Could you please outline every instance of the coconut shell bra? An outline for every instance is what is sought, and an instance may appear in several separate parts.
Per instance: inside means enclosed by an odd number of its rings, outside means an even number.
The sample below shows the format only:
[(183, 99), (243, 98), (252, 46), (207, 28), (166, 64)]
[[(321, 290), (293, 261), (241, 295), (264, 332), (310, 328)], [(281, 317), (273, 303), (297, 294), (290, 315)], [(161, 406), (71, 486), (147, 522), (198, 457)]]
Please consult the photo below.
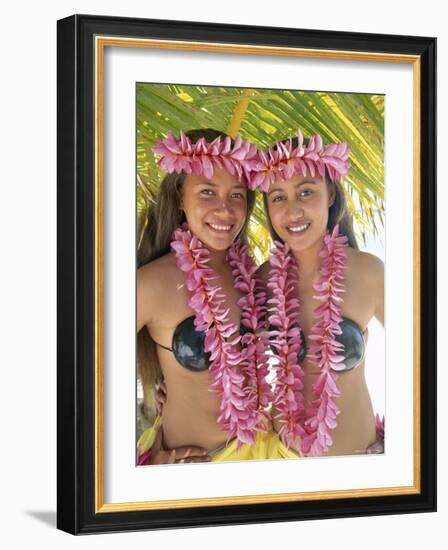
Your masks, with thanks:
[[(194, 323), (195, 316), (190, 316), (178, 324), (173, 334), (171, 348), (158, 343), (157, 345), (173, 353), (178, 363), (183, 367), (189, 370), (199, 372), (208, 370), (210, 365), (210, 353), (205, 351), (204, 346), (205, 332), (196, 330)], [(242, 335), (249, 330), (240, 324), (240, 334)]]
[[(210, 353), (206, 352), (204, 348), (204, 344), (205, 332), (196, 330), (194, 323), (195, 315), (187, 318), (178, 324), (173, 334), (171, 348), (158, 343), (157, 345), (173, 353), (175, 358), (181, 366), (191, 371), (200, 372), (208, 370)], [(362, 363), (364, 358), (366, 345), (364, 333), (356, 322), (343, 316), (340, 326), (342, 333), (336, 337), (337, 342), (344, 346), (344, 362), (345, 368), (341, 372), (345, 372), (353, 369)], [(307, 351), (302, 331), (300, 331), (303, 344), (298, 354), (298, 361), (302, 362), (305, 358)], [(240, 326), (240, 335), (242, 336), (250, 331), (242, 323)]]

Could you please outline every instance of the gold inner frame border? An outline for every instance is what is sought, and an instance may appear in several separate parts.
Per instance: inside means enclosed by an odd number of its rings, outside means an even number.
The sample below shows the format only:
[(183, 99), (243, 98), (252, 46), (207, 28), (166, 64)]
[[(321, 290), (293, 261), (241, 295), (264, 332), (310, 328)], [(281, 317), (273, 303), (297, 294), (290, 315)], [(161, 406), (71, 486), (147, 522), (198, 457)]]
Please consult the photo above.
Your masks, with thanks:
[[(420, 450), (421, 436), (420, 413), (420, 312), (420, 264), (421, 238), (420, 193), (421, 141), (420, 137), (421, 117), (420, 107), (421, 101), (421, 56), (413, 55), (281, 47), (169, 40), (128, 38), (96, 35), (94, 44), (95, 74), (95, 277), (95, 392), (95, 459), (94, 463), (95, 477), (95, 513), (102, 513), (234, 505), (304, 501), (417, 494), (421, 492), (421, 463)], [(212, 53), (230, 53), (338, 60), (413, 64), (413, 125), (414, 139), (413, 164), (414, 244), (413, 257), (414, 339), (413, 360), (414, 404), (413, 428), (414, 440), (413, 451), (414, 465), (412, 486), (374, 488), (239, 496), (117, 503), (104, 503), (104, 284), (104, 78), (104, 56), (106, 47), (161, 49), (180, 51), (202, 51)]]

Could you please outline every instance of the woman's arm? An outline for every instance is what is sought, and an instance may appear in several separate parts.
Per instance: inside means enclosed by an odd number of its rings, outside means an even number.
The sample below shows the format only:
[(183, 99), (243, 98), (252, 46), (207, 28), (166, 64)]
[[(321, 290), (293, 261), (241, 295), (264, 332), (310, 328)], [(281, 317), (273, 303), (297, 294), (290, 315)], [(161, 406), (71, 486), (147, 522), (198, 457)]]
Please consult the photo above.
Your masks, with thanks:
[(151, 324), (154, 320), (154, 312), (158, 311), (160, 296), (165, 294), (162, 289), (160, 271), (156, 262), (152, 262), (143, 266), (137, 270), (137, 333), (146, 325)]
[(384, 264), (378, 257), (376, 263), (374, 272), (375, 276), (375, 316), (384, 327)]
[[(372, 256), (372, 263), (371, 267), (372, 279), (373, 294), (375, 302), (375, 306), (374, 315), (384, 328), (384, 264), (381, 259), (374, 256)], [(381, 423), (377, 414), (376, 417), (376, 441), (366, 450), (367, 454), (384, 454), (384, 426), (382, 423), (382, 429), (379, 428)]]
[(159, 429), (151, 449), (139, 457), (138, 464), (140, 465), (175, 464), (187, 463), (210, 462), (211, 458), (206, 449), (196, 446), (184, 446), (172, 449), (165, 449), (163, 446), (163, 433), (162, 429)]
[(361, 315), (368, 323), (373, 316), (384, 326), (384, 264), (382, 260), (376, 256), (370, 253), (361, 251), (352, 252), (353, 262), (355, 268), (354, 273), (356, 280), (361, 282), (357, 287), (358, 298), (363, 309)]

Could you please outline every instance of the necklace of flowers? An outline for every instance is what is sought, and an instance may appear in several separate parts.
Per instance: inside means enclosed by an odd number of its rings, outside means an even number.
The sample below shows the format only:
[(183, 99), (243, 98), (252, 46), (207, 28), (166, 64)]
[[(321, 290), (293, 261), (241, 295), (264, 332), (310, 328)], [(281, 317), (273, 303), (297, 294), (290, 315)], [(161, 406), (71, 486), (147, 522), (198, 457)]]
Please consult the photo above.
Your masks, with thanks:
[(247, 246), (236, 240), (229, 249), (227, 257), (234, 277), (234, 286), (244, 295), (237, 301), (241, 311), (241, 324), (250, 331), (240, 337), (239, 328), (236, 324), (229, 322), (229, 309), (225, 309), (225, 297), (221, 288), (213, 284), (218, 277), (209, 264), (210, 252), (197, 237), (193, 235), (186, 224), (175, 231), (171, 246), (175, 253), (177, 265), (186, 275), (186, 287), (191, 294), (187, 304), (195, 311), (195, 330), (205, 332), (204, 349), (210, 354), (209, 361), (210, 390), (220, 395), (220, 412), (217, 422), (228, 435), (227, 443), (235, 437), (239, 448), (243, 443), (254, 444), (256, 440), (256, 432), (266, 432), (267, 408), (271, 399), (271, 390), (266, 378), (268, 371), (265, 355), (269, 344), (269, 336), (265, 328), (264, 320), (266, 315), (266, 295), (256, 274), (257, 267), (249, 255)]
[(321, 303), (314, 311), (315, 323), (311, 329), (309, 337), (311, 343), (308, 357), (314, 361), (318, 367), (318, 377), (313, 386), (313, 398), (309, 408), (305, 410), (303, 392), (303, 382), (304, 372), (298, 362), (298, 355), (303, 344), (297, 322), (300, 304), (297, 295), (298, 268), (287, 244), (277, 242), (270, 259), (271, 268), (268, 285), (274, 295), (269, 301), (269, 323), (273, 328), (270, 332), (271, 344), (278, 352), (278, 363), (275, 367), (276, 381), (273, 398), (273, 405), (280, 427), (278, 431), (280, 439), (286, 446), (295, 448), (304, 456), (320, 456), (329, 449), (333, 442), (330, 431), (337, 426), (336, 417), (340, 412), (335, 400), (340, 394), (336, 383), (338, 376), (337, 372), (344, 369), (343, 345), (335, 339), (342, 332), (340, 325), (342, 320), (341, 311), (342, 298), (338, 295), (345, 291), (343, 272), (346, 266), (346, 251), (347, 237), (339, 234), (339, 228), (337, 224), (333, 231), (325, 235), (321, 253), (320, 277), (313, 288), (318, 292), (317, 298)]

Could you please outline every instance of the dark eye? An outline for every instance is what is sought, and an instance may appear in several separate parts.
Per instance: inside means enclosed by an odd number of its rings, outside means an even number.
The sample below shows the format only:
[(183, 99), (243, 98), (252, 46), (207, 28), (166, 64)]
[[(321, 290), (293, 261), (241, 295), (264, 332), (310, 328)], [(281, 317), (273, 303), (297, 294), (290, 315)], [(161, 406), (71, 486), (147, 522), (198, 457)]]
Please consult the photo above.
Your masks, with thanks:
[(201, 194), (208, 196), (210, 196), (214, 195), (214, 191), (211, 189), (202, 189), (201, 192)]
[(236, 192), (232, 194), (232, 198), (244, 199), (246, 198), (244, 194), (239, 192)]
[(305, 189), (300, 192), (300, 197), (305, 197), (305, 198), (312, 195), (313, 193), (314, 192), (310, 189)]
[(275, 195), (272, 200), (272, 202), (279, 202), (285, 200), (285, 196), (281, 195)]

